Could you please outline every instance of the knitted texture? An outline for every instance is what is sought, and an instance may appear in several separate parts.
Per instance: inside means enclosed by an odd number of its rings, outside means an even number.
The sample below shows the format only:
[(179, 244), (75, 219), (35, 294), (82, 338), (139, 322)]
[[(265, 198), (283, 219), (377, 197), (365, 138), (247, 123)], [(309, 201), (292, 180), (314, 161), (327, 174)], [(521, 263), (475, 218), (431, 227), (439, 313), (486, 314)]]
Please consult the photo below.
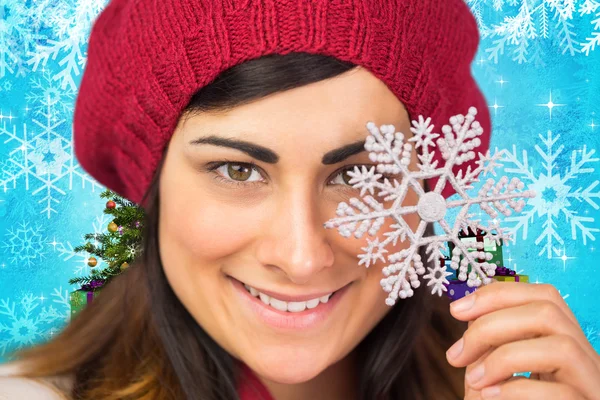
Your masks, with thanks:
[[(112, 0), (94, 22), (88, 44), (88, 57), (76, 101), (74, 117), (74, 144), (76, 156), (84, 169), (101, 184), (134, 202), (143, 205), (146, 192), (182, 112), (195, 92), (212, 81), (223, 71), (237, 64), (266, 55), (302, 52), (327, 55), (362, 66), (384, 82), (405, 106), (412, 120), (421, 115), (431, 117), (437, 131), (454, 114), (465, 114), (472, 105), (479, 110), (478, 119), (484, 130), (481, 146), (476, 151), (485, 153), (489, 146), (491, 123), (486, 101), (471, 73), (471, 66), (479, 41), (478, 29), (474, 17), (462, 0), (141, 0)], [(454, 192), (448, 184), (443, 196), (448, 197)], [(475, 161), (460, 166), (465, 168)]]

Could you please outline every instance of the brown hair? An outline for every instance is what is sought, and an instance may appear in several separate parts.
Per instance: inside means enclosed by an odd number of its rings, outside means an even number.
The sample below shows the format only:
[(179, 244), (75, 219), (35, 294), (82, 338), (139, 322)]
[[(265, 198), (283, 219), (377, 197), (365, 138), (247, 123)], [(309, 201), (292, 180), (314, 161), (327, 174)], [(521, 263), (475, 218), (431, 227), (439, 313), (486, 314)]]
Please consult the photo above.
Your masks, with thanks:
[[(233, 358), (210, 337), (185, 309), (166, 280), (158, 252), (159, 180), (161, 168), (160, 164), (143, 203), (146, 209), (145, 229), (141, 256), (131, 267), (110, 282), (86, 309), (70, 322), (60, 334), (43, 344), (18, 351), (14, 356), (23, 362), (25, 377), (40, 377), (74, 375), (74, 383), (71, 394), (74, 399), (114, 400), (119, 399), (172, 399), (235, 400), (240, 368)], [(449, 400), (463, 399), (464, 395), (464, 370), (450, 366), (445, 357), (445, 350), (464, 333), (467, 324), (450, 317), (447, 297), (432, 296), (424, 286), (416, 290), (413, 297), (399, 301), (356, 348), (359, 372), (358, 398), (362, 400), (390, 400), (399, 398)], [(225, 109), (278, 92), (336, 76), (351, 69), (353, 65), (328, 56), (300, 53), (272, 55), (245, 62), (225, 71), (213, 82), (198, 91), (190, 101), (185, 113)], [(433, 235), (430, 224), (425, 235)], [(428, 259), (422, 251), (422, 259)]]

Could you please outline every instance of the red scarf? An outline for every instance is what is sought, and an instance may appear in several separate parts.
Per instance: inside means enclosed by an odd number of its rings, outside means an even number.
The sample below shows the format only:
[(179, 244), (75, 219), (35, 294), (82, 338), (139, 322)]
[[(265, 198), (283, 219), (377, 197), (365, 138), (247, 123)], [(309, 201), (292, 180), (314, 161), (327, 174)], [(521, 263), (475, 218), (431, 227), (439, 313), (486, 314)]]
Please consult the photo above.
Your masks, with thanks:
[(274, 400), (273, 398), (267, 389), (249, 367), (243, 363), (240, 363), (242, 371), (240, 381), (238, 385), (238, 392), (240, 400)]

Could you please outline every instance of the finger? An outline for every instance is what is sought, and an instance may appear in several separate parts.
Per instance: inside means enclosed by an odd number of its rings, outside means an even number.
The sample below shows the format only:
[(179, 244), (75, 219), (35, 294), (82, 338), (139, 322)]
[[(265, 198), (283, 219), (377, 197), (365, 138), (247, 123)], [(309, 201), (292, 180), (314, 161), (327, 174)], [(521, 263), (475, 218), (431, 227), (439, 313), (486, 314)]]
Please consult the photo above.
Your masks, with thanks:
[(589, 354), (584, 351), (578, 343), (569, 336), (561, 335), (549, 336), (509, 343), (494, 350), (484, 359), (471, 369), (466, 378), (468, 385), (476, 390), (481, 390), (485, 387), (510, 378), (515, 371), (531, 371), (537, 373), (551, 374), (557, 383), (563, 383), (577, 388), (582, 395), (592, 399), (600, 392), (600, 374)]
[[(466, 379), (464, 380), (465, 400), (481, 400), (480, 394), (479, 390), (472, 388), (468, 383)], [(469, 374), (469, 373), (478, 363), (474, 363), (467, 366), (465, 372), (465, 376)], [(483, 361), (490, 353), (496, 349), (489, 349), (486, 353), (485, 352), (478, 361)]]
[[(555, 304), (572, 322), (578, 328), (579, 332), (578, 339), (582, 341), (582, 345), (590, 352), (595, 352), (595, 350), (584, 334), (577, 320), (568, 306), (558, 291), (554, 286), (547, 284), (529, 284), (518, 282), (496, 282), (481, 288), (471, 294), (451, 303), (450, 308), (451, 313), (456, 319), (466, 321), (471, 321), (491, 312), (506, 308), (514, 307), (536, 301), (541, 301), (546, 300)], [(460, 311), (458, 310), (459, 304), (468, 304), (472, 302), (471, 306)], [(600, 366), (600, 357), (598, 357), (599, 364)]]
[[(586, 398), (573, 387), (562, 383), (537, 381), (524, 378), (512, 380), (492, 387), (487, 387), (482, 390), (481, 395), (481, 399), (508, 400), (520, 399), (535, 400), (586, 400)], [(598, 397), (590, 397), (589, 400), (596, 400)]]
[[(497, 310), (521, 305), (535, 301), (546, 300), (555, 303), (574, 324), (579, 325), (578, 321), (556, 288), (549, 284), (531, 284), (519, 282), (494, 282), (494, 284), (489, 284), (481, 287), (471, 294), (453, 302), (450, 305), (450, 310), (453, 316), (459, 320), (466, 321), (475, 319), (483, 315)], [(472, 304), (472, 306), (459, 310), (460, 306)]]
[(497, 347), (510, 342), (543, 336), (560, 335), (572, 336), (585, 349), (588, 344), (587, 339), (579, 327), (572, 322), (555, 303), (543, 300), (505, 309), (498, 310), (482, 316), (473, 321), (463, 335), (464, 343), (462, 352), (455, 358), (447, 360), (454, 366), (459, 367), (468, 365), (480, 358), (482, 354), (490, 348)]
[[(473, 388), (466, 386), (465, 389), (465, 396), (464, 400), (482, 400), (481, 393), (481, 391), (473, 389)], [(527, 378), (520, 376), (514, 376), (510, 378), (509, 379), (499, 383), (499, 385), (504, 384), (502, 383), (509, 382), (514, 380), (523, 379), (527, 379)]]

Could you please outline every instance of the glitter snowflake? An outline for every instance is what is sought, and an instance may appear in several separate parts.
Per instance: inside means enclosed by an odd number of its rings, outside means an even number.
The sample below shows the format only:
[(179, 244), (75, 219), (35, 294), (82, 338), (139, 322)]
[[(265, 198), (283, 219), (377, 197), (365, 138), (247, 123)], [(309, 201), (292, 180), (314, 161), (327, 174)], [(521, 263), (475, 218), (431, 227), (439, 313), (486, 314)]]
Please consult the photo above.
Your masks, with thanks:
[[(453, 168), (476, 158), (474, 149), (480, 145), (483, 128), (475, 119), (478, 110), (471, 106), (467, 115), (455, 115), (450, 120), (450, 124), (442, 127), (443, 137), (435, 132), (430, 118), (413, 121), (411, 130), (415, 135), (406, 142), (404, 133), (396, 132), (393, 125), (382, 125), (379, 129), (372, 121), (366, 125), (370, 134), (364, 143), (370, 159), (377, 166), (356, 168), (349, 173), (353, 187), (360, 190), (361, 199), (353, 198), (338, 205), (337, 217), (326, 222), (325, 228), (337, 228), (341, 236), (361, 238), (366, 232), (375, 239), (367, 239), (367, 246), (361, 249), (366, 253), (359, 255), (359, 264), (367, 267), (379, 261), (389, 264), (383, 268), (384, 277), (380, 282), (384, 290), (389, 293), (386, 304), (392, 307), (398, 298), (404, 299), (413, 295), (413, 289), (420, 286), (419, 276), (426, 272), (418, 250), (423, 245), (433, 267), (428, 267), (428, 286), (433, 286), (431, 293), (441, 295), (446, 290), (447, 276), (451, 274), (440, 261), (447, 242), (453, 242), (455, 247), (452, 253), (451, 268), (459, 270), (458, 278), (473, 287), (491, 283), (497, 265), (488, 262), (493, 255), (484, 251), (483, 243), (477, 243), (475, 251), (470, 251), (458, 236), (460, 231), (483, 229), (486, 238), (499, 244), (501, 240), (511, 240), (510, 234), (502, 229), (497, 222), (498, 212), (508, 216), (514, 211), (520, 212), (525, 204), (523, 197), (531, 197), (535, 195), (532, 191), (520, 192), (524, 184), (517, 178), (502, 177), (496, 184), (490, 177), (482, 186), (475, 197), (469, 197), (467, 192), (480, 174), (493, 173), (503, 152), (497, 152), (493, 155), (480, 153), (475, 168), (467, 167), (454, 175)], [(494, 220), (485, 226), (478, 220), (473, 220), (469, 210), (475, 203)], [(404, 215), (417, 213), (422, 219), (414, 233), (404, 219)], [(409, 170), (413, 145), (407, 142), (415, 142), (415, 148), (420, 149), (418, 170)], [(437, 223), (445, 233), (437, 236), (423, 236), (428, 223)], [(459, 200), (447, 201), (441, 194), (446, 184), (450, 184), (459, 196)], [(416, 206), (406, 206), (402, 204), (410, 188), (420, 197)], [(409, 247), (388, 255), (386, 247), (408, 239)], [(419, 180), (438, 178), (435, 188), (428, 193), (423, 190)], [(385, 239), (375, 237), (387, 218), (392, 219), (391, 231), (384, 234)], [(446, 212), (454, 208), (460, 208), (453, 227), (445, 220)], [(439, 150), (445, 165), (439, 167), (433, 156)], [(376, 191), (382, 202), (373, 197)], [(467, 273), (470, 264), (472, 270)]]
[[(539, 135), (542, 146), (536, 144), (535, 148), (542, 160), (543, 172), (536, 174), (535, 169), (529, 165), (529, 157), (527, 151), (523, 150), (521, 159), (514, 145), (512, 152), (505, 152), (504, 162), (512, 166), (506, 167), (504, 171), (515, 175), (527, 183), (528, 188), (537, 192), (541, 195), (526, 202), (528, 207), (523, 214), (507, 218), (506, 222), (513, 224), (510, 228), (511, 234), (515, 235), (521, 230), (523, 240), (527, 240), (530, 223), (535, 220), (536, 216), (544, 219), (543, 230), (534, 241), (536, 245), (543, 244), (538, 255), (546, 253), (547, 259), (561, 255), (561, 249), (565, 244), (563, 237), (565, 229), (561, 230), (558, 225), (558, 221), (563, 217), (570, 225), (571, 236), (572, 240), (577, 240), (579, 232), (584, 245), (590, 240), (595, 240), (594, 234), (600, 232), (599, 228), (595, 227), (595, 222), (592, 216), (580, 215), (577, 210), (583, 202), (598, 210), (600, 206), (597, 201), (600, 200), (600, 181), (593, 179), (594, 165), (600, 161), (599, 157), (594, 157), (595, 149), (589, 149), (584, 145), (582, 150), (572, 150), (569, 164), (561, 173), (557, 160), (563, 151), (564, 146), (555, 146), (561, 135), (554, 136), (549, 130), (546, 137)], [(588, 184), (583, 183), (586, 177), (591, 178)]]

